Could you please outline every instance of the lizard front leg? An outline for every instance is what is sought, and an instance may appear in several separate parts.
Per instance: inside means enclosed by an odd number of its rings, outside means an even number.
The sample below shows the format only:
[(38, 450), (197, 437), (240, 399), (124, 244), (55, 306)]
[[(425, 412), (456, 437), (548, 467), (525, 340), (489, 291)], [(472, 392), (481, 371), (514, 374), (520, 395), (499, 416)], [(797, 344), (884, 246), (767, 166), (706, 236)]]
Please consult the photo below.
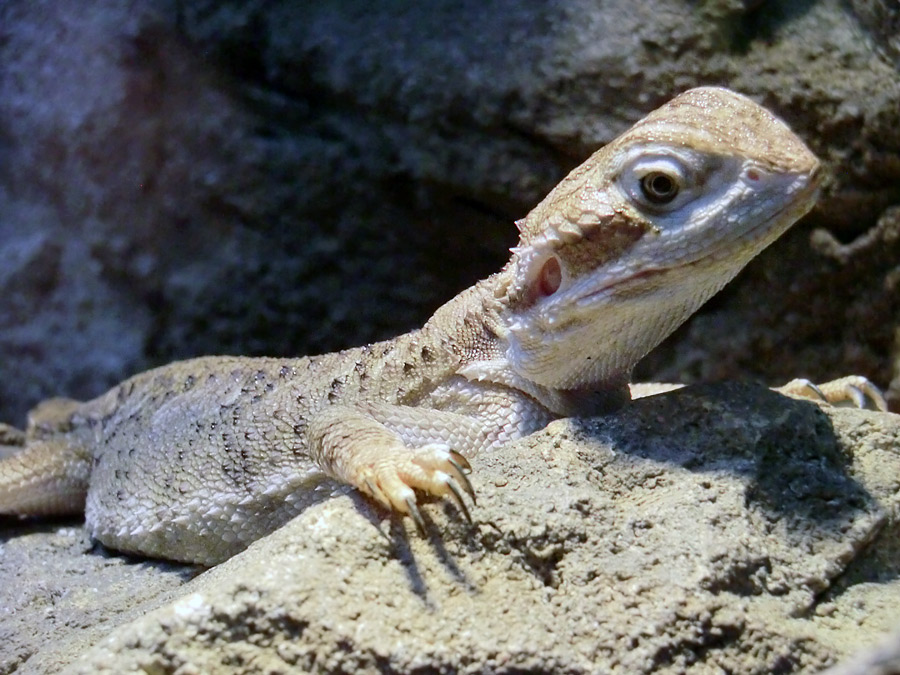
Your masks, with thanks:
[(487, 435), (477, 420), (464, 415), (428, 409), (382, 404), (371, 404), (360, 407), (331, 405), (311, 416), (307, 432), (311, 459), (327, 474), (355, 487), (378, 502), (387, 509), (411, 515), (420, 531), (424, 531), (424, 521), (418, 509), (415, 490), (437, 497), (450, 497), (466, 518), (471, 520), (463, 498), (464, 491), (474, 499), (474, 492), (466, 474), (470, 467), (468, 461), (456, 448), (461, 448), (473, 453), (488, 443)]

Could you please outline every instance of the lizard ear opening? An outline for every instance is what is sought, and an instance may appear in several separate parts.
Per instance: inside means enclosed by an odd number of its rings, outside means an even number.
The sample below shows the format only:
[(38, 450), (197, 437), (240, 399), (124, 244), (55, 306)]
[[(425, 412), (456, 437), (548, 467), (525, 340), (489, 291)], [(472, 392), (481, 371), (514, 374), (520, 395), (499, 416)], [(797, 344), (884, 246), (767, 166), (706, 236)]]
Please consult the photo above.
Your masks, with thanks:
[(537, 279), (537, 289), (539, 297), (548, 297), (554, 294), (560, 287), (562, 283), (562, 271), (558, 259), (554, 256), (550, 256), (543, 264), (539, 272)]

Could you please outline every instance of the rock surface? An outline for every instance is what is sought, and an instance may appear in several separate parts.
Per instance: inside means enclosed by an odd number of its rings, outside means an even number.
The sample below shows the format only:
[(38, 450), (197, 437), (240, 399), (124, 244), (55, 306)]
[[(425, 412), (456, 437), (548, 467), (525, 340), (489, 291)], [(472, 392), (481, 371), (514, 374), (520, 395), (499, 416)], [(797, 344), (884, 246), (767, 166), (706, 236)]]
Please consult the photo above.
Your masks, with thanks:
[(852, 372), (867, 375), (886, 388), (898, 374), (897, 209), (900, 200), (900, 89), (893, 5), (877, 0), (805, 0), (797, 2), (714, 0), (686, 8), (681, 0), (575, 0), (507, 5), (485, 3), (231, 2), (148, 0), (61, 3), (50, 0), (9, 0), (0, 5), (0, 400), (0, 419), (21, 423), (29, 406), (50, 395), (93, 397), (130, 373), (176, 358), (207, 353), (293, 355), (330, 350), (395, 334), (421, 322), (439, 303), (501, 265), (514, 238), (513, 219), (521, 217), (570, 169), (649, 110), (691, 85), (720, 83), (747, 93), (785, 117), (824, 159), (835, 179), (818, 209), (644, 366), (640, 376), (674, 380), (756, 378), (775, 385), (800, 375), (819, 381)]
[(0, 673), (73, 672), (239, 673), (306, 672), (629, 672), (816, 672), (879, 642), (900, 620), (900, 416), (816, 406), (749, 385), (698, 386), (639, 401), (617, 414), (589, 420), (567, 420), (473, 462), (478, 504), (470, 527), (446, 504), (428, 506), (429, 537), (419, 537), (408, 522), (390, 522), (353, 493), (315, 507), (241, 554), (187, 582), (195, 569), (126, 560), (88, 549), (82, 533), (68, 525), (10, 537), (0, 554), (0, 607), (7, 606)]

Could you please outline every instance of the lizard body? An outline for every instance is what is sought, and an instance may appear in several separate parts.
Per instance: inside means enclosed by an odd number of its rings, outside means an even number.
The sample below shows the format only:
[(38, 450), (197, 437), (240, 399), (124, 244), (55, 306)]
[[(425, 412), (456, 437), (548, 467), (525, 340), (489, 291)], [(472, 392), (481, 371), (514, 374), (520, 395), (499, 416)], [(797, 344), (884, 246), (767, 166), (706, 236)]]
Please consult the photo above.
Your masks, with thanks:
[(391, 340), (331, 354), (296, 359), (207, 357), (175, 363), (134, 376), (91, 402), (51, 400), (34, 409), (24, 432), (0, 425), (0, 442), (23, 449), (0, 464), (0, 513), (31, 515), (83, 512), (92, 536), (113, 549), (209, 565), (225, 560), (315, 502), (332, 495), (336, 480), (356, 487), (386, 507), (421, 520), (414, 491), (450, 498), (467, 514), (462, 492), (470, 492), (466, 458), (526, 435), (563, 416), (595, 412), (629, 399), (628, 380), (632, 367), (814, 204), (820, 181), (819, 162), (786, 125), (751, 100), (722, 88), (702, 88), (688, 91), (652, 113), (573, 171), (519, 225), (521, 237), (504, 269), (442, 305), (422, 328)]

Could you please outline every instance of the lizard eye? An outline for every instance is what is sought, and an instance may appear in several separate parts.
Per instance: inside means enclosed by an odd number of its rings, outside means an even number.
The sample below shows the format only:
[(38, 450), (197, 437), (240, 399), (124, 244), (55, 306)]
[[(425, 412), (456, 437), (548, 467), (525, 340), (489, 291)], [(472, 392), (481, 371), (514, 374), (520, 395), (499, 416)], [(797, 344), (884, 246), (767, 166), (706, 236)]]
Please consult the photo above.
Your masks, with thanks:
[(651, 171), (642, 177), (640, 181), (640, 186), (643, 196), (650, 202), (654, 204), (666, 204), (675, 199), (679, 192), (679, 184), (675, 177), (660, 171)]
[(667, 211), (682, 203), (686, 194), (690, 192), (695, 181), (688, 158), (683, 158), (672, 154), (649, 153), (637, 155), (627, 164), (620, 177), (623, 190), (638, 206), (659, 212)]

